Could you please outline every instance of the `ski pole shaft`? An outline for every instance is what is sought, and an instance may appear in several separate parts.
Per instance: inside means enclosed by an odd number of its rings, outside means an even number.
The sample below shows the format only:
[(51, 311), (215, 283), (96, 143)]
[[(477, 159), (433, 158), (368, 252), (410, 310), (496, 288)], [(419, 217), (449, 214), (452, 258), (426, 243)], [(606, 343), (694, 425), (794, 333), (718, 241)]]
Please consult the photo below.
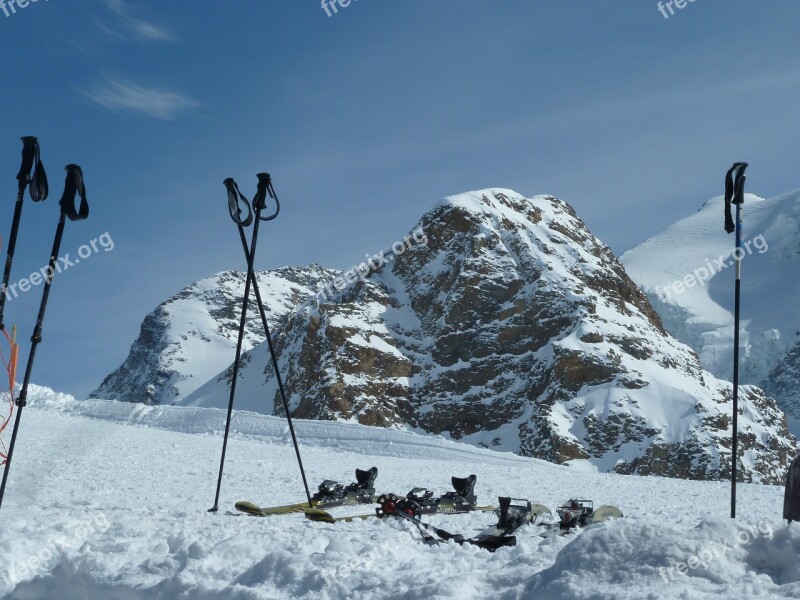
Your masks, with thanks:
[(738, 461), (738, 407), (739, 373), (740, 314), (741, 300), (741, 246), (742, 212), (741, 204), (737, 204), (736, 213), (736, 254), (735, 258), (736, 264), (734, 326), (734, 350), (733, 383), (732, 450), (731, 518), (736, 518), (737, 465)]
[(6, 488), (15, 446), (19, 428), (22, 409), (20, 408), (17, 412), (10, 442), (8, 450), (2, 479), (2, 483), (0, 483), (0, 509), (2, 506), (3, 500)]
[[(218, 508), (228, 441), (240, 363), (247, 311), (249, 300), (251, 281), (250, 276), (246, 278), (238, 336), (230, 391), (219, 471), (214, 504), (207, 512), (217, 512)], [(260, 208), (256, 206), (255, 211), (256, 217), (251, 239), (250, 250), (247, 256), (248, 274), (252, 269), (258, 237)], [(232, 188), (228, 185), (236, 186), (232, 179), (224, 181), (229, 190), (229, 197)], [(247, 201), (240, 194), (241, 199)]]
[[(37, 319), (31, 340), (31, 347), (29, 353), (21, 391), (15, 403), (18, 408), (16, 418), (8, 451), (2, 482), (0, 486), (0, 508), (4, 497), (23, 409), (27, 404), (27, 394), (38, 345), (42, 340), (41, 334), (52, 283), (56, 273), (56, 265), (64, 230), (66, 219), (75, 220), (81, 220), (88, 217), (88, 208), (83, 181), (82, 170), (76, 165), (68, 165), (64, 195), (59, 203), (61, 207), (59, 220), (54, 238)], [(81, 209), (77, 212), (73, 205), (76, 193), (80, 193), (81, 199)]]
[(0, 331), (5, 330), (4, 317), (4, 313), (8, 287), (13, 261), (18, 231), (22, 210), (24, 188), (18, 196), (15, 207), (11, 230), (9, 238), (2, 285), (0, 296)]
[[(732, 427), (731, 450), (731, 501), (730, 514), (731, 518), (736, 518), (736, 499), (738, 472), (738, 407), (739, 373), (740, 312), (741, 300), (741, 262), (743, 258), (742, 241), (742, 208), (744, 201), (744, 187), (746, 179), (745, 171), (748, 167), (748, 163), (736, 162), (729, 170), (726, 176), (725, 207), (726, 220), (725, 227), (726, 232), (730, 233), (735, 231), (735, 248), (734, 252), (735, 268), (735, 306), (734, 311), (733, 368)], [(735, 223), (731, 221), (730, 204), (735, 204), (736, 208)]]
[[(304, 489), (310, 507), (312, 500), (292, 419), (281, 374), (279, 368), (277, 357), (268, 322), (264, 305), (256, 278), (252, 263), (248, 263), (248, 277), (251, 281), (265, 334), (272, 363), (274, 369), (283, 406), (286, 414), (288, 425), (301, 474)], [(237, 222), (241, 243), (246, 257), (251, 256), (242, 224)], [(270, 181), (268, 189), (271, 196), (277, 200)]]

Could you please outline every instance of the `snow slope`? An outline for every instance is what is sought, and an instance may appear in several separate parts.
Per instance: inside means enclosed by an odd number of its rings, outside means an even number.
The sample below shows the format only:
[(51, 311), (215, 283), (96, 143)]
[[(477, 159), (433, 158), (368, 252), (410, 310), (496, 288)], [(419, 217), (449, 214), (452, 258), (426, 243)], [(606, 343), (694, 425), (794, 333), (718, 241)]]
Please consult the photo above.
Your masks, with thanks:
[[(144, 318), (139, 335), (123, 364), (105, 378), (101, 384), (89, 397), (158, 404), (174, 402), (187, 395), (230, 364), (237, 341), (245, 279), (245, 273), (225, 271), (194, 283), (160, 305)], [(338, 272), (324, 269), (316, 264), (301, 268), (285, 268), (255, 272), (271, 329), (276, 331), (287, 314), (316, 290), (319, 284), (336, 276)], [(264, 341), (265, 336), (255, 297), (251, 294), (242, 347), (247, 350)]]
[[(735, 240), (723, 230), (723, 197), (717, 197), (707, 202), (694, 214), (672, 225), (657, 235), (624, 254), (621, 259), (632, 278), (645, 291), (661, 317), (667, 330), (696, 351), (704, 368), (719, 377), (730, 380), (732, 376), (734, 270), (731, 255)], [(741, 382), (754, 384), (768, 384), (770, 373), (800, 339), (797, 334), (800, 329), (800, 280), (797, 276), (800, 257), (800, 189), (768, 200), (748, 193), (743, 206), (743, 241), (746, 248), (742, 276)], [(780, 405), (787, 407), (777, 396)]]
[[(532, 526), (520, 533), (518, 546), (492, 553), (451, 544), (430, 548), (421, 543), (418, 533), (394, 521), (330, 525), (305, 522), (300, 515), (265, 519), (236, 515), (227, 509), (239, 498), (275, 503), (297, 500), (302, 495), (284, 421), (271, 416), (236, 413), (218, 515), (206, 513), (214, 494), (224, 415), (220, 410), (126, 404), (96, 400), (79, 403), (41, 387), (34, 389), (24, 418), (8, 493), (0, 517), (0, 597), (9, 599), (240, 600), (305, 598), (416, 599), (653, 599), (788, 598), (800, 596), (800, 530), (779, 523), (782, 488), (743, 484), (739, 488), (739, 520), (727, 519), (728, 486), (722, 483), (605, 474), (546, 463), (412, 433), (333, 422), (299, 422), (297, 428), (311, 482), (332, 478), (349, 482), (356, 467), (379, 466), (378, 488), (403, 492), (416, 484), (444, 492), (450, 476), (477, 473), (479, 501), (493, 502), (499, 494), (527, 497), (553, 507), (573, 494), (620, 506), (627, 516), (567, 538), (544, 540)], [(489, 513), (430, 519), (442, 526), (470, 534), (493, 520)]]

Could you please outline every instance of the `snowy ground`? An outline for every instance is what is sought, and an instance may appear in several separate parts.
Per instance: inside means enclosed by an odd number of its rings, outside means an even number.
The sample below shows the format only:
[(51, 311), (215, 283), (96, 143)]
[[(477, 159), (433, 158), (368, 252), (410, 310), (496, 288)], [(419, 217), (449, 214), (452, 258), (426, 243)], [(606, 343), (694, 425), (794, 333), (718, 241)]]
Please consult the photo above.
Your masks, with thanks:
[[(261, 415), (237, 413), (218, 515), (207, 514), (214, 495), (224, 415), (220, 410), (173, 407), (151, 408), (99, 401), (81, 403), (38, 389), (38, 400), (25, 412), (6, 500), (0, 515), (0, 597), (18, 599), (281, 599), (285, 598), (444, 599), (496, 598), (501, 599), (800, 598), (800, 528), (781, 524), (782, 488), (747, 485), (739, 486), (739, 520), (728, 520), (729, 485), (598, 474), (586, 469), (561, 467), (411, 433), (365, 428), (349, 424), (302, 422), (297, 424), (310, 481), (332, 478), (349, 483), (355, 468), (379, 467), (378, 490), (404, 492), (416, 485), (446, 492), (450, 476), (477, 473), (479, 501), (495, 503), (498, 494), (526, 497), (554, 508), (572, 495), (618, 505), (627, 516), (566, 538), (542, 539), (534, 526), (520, 532), (518, 546), (491, 554), (474, 547), (422, 545), (418, 534), (397, 521), (371, 521), (334, 525), (305, 522), (301, 515), (259, 519), (233, 513), (234, 502), (243, 498), (274, 505), (303, 497), (284, 421)], [(471, 534), (493, 520), (489, 513), (430, 519), (445, 528)]]

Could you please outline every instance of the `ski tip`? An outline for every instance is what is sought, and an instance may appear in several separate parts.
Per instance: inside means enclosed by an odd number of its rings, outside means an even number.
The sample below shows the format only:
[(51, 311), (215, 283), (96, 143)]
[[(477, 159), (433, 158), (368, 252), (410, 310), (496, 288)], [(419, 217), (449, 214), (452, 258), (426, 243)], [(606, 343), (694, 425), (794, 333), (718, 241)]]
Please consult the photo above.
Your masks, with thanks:
[(546, 506), (542, 504), (534, 503), (531, 508), (531, 512), (534, 517), (536, 517), (547, 514), (552, 514), (551, 510)]
[(258, 505), (252, 502), (248, 501), (240, 501), (235, 504), (236, 510), (250, 514), (256, 516), (263, 516), (261, 509)]
[(337, 520), (329, 513), (321, 509), (312, 508), (308, 508), (304, 510), (305, 517), (310, 520), (316, 522), (320, 522), (333, 523)]
[(623, 518), (624, 516), (621, 510), (615, 506), (611, 505), (603, 505), (595, 510), (592, 518), (593, 522), (601, 522), (610, 519)]

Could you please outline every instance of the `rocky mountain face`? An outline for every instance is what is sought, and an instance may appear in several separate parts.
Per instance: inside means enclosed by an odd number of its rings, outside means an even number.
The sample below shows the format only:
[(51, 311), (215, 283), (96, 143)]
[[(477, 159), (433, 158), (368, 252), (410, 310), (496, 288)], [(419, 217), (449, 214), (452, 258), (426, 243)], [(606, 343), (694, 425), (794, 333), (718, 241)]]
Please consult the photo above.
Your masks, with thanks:
[[(704, 371), (694, 351), (667, 334), (657, 313), (609, 249), (592, 235), (568, 204), (552, 196), (523, 197), (510, 190), (492, 189), (449, 197), (429, 211), (409, 235), (371, 264), (341, 278), (323, 301), (308, 300), (289, 313), (276, 342), (293, 416), (311, 419), (342, 419), (381, 427), (412, 427), (472, 443), (556, 462), (588, 461), (602, 470), (692, 478), (720, 478), (730, 474), (731, 385)], [(778, 483), (798, 448), (779, 409), (759, 388), (744, 386), (740, 395), (740, 472), (745, 480)], [(283, 413), (272, 368), (262, 344), (247, 354), (236, 399), (245, 407), (276, 414)], [(184, 404), (223, 406), (232, 373), (229, 369), (179, 401)]]
[[(140, 333), (124, 363), (107, 377), (89, 397), (158, 404), (169, 404), (193, 391), (230, 364), (235, 352), (245, 280), (245, 273), (227, 271), (194, 283), (163, 303), (147, 316), (141, 326)], [(257, 271), (256, 276), (267, 311), (267, 318), (272, 330), (279, 329), (285, 317), (321, 285), (337, 276), (338, 272), (312, 265), (305, 268), (286, 268), (269, 271)], [(251, 293), (243, 345), (245, 350), (252, 348), (266, 339), (255, 299)]]
[(796, 423), (800, 421), (800, 341), (798, 341), (769, 375), (762, 384), (764, 391), (776, 400), (788, 417)]

